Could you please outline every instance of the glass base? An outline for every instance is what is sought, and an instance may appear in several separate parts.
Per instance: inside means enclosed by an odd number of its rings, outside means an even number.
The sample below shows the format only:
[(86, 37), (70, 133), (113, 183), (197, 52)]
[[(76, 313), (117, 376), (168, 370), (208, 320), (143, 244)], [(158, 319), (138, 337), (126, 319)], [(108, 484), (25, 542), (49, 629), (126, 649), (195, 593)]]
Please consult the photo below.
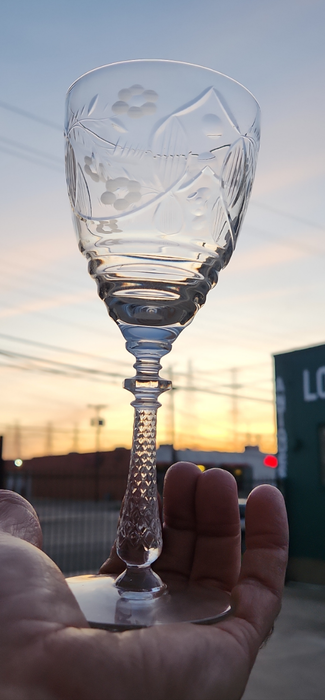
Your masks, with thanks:
[(121, 631), (177, 622), (190, 622), (200, 624), (212, 624), (223, 618), (231, 612), (230, 595), (222, 590), (215, 588), (206, 588), (192, 584), (180, 587), (179, 583), (170, 586), (159, 596), (144, 597), (140, 594), (119, 589), (116, 585), (117, 575), (84, 575), (67, 578), (66, 580), (80, 607), (91, 627), (115, 631)]

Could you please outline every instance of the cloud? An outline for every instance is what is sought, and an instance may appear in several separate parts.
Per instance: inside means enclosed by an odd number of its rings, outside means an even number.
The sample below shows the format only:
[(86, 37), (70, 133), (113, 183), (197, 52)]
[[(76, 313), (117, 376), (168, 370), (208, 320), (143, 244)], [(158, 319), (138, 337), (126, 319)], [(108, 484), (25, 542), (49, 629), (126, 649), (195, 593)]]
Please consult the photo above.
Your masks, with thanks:
[(301, 159), (296, 163), (291, 159), (289, 164), (284, 166), (280, 159), (272, 169), (269, 165), (265, 174), (258, 171), (254, 186), (252, 199), (272, 193), (306, 182), (311, 179), (321, 176), (325, 173), (324, 156), (320, 153), (317, 158), (315, 154), (307, 162), (306, 158)]
[[(232, 273), (246, 272), (276, 266), (303, 259), (306, 257), (306, 251), (302, 248), (296, 248), (293, 243), (287, 243), (283, 242), (280, 244), (273, 244), (266, 246), (262, 246), (257, 249), (239, 253), (230, 262)], [(263, 232), (261, 232), (261, 242), (263, 239)]]
[(240, 292), (237, 294), (223, 298), (222, 303), (223, 306), (230, 305), (236, 305), (240, 304), (240, 308), (242, 309), (244, 304), (247, 304), (253, 302), (255, 306), (259, 305), (262, 300), (264, 301), (270, 299), (280, 298), (284, 299), (286, 297), (295, 295), (301, 291), (301, 285), (297, 285), (295, 288), (294, 286), (278, 288), (278, 287), (269, 288), (262, 291), (260, 290), (251, 292), (245, 295)]
[(94, 290), (88, 290), (82, 293), (65, 294), (49, 299), (37, 300), (37, 301), (25, 304), (18, 307), (14, 307), (0, 311), (0, 318), (5, 318), (40, 311), (45, 309), (56, 308), (62, 306), (68, 306), (81, 303), (81, 302), (95, 299)]

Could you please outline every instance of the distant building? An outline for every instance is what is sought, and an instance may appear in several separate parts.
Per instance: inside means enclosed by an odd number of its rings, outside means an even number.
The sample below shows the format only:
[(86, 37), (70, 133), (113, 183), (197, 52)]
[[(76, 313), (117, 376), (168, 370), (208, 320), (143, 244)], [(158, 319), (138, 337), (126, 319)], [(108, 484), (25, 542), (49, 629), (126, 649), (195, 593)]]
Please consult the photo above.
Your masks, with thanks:
[(207, 469), (217, 467), (225, 469), (233, 474), (236, 479), (239, 490), (248, 492), (254, 486), (259, 483), (276, 483), (277, 477), (277, 469), (272, 468), (265, 466), (264, 461), (267, 455), (259, 451), (259, 446), (246, 446), (244, 452), (235, 452), (201, 451), (188, 449), (175, 451), (171, 445), (161, 445), (157, 451), (157, 461), (158, 473), (171, 464), (176, 461), (181, 461), (194, 462), (195, 464), (202, 465)]
[[(124, 448), (118, 448), (113, 451), (81, 454), (73, 453), (62, 455), (38, 457), (24, 461), (19, 467), (11, 461), (5, 461), (5, 488), (19, 492), (28, 499), (43, 498), (83, 500), (104, 500), (121, 501), (125, 493), (131, 451)], [(266, 468), (263, 462), (265, 456), (256, 446), (249, 446), (241, 453), (209, 451), (175, 450), (172, 445), (161, 445), (157, 451), (157, 466), (158, 488), (162, 492), (164, 476), (169, 466), (178, 461), (191, 461), (206, 468), (219, 467), (233, 473), (241, 495), (247, 495), (254, 485), (267, 482), (274, 483), (276, 479), (276, 469)]]
[(62, 455), (38, 457), (24, 461), (20, 467), (16, 467), (12, 461), (5, 461), (5, 485), (7, 489), (14, 490), (20, 493), (27, 498), (45, 498), (87, 500), (100, 500), (104, 499), (121, 501), (125, 491), (131, 451), (124, 448), (117, 448), (113, 451), (81, 454), (73, 453)]

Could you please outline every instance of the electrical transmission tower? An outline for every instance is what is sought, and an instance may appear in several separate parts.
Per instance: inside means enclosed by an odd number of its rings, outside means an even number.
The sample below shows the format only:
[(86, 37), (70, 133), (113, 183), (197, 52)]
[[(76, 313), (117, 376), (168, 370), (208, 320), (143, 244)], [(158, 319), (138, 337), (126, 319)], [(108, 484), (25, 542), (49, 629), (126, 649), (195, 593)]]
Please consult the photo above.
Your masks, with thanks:
[(78, 452), (79, 448), (79, 428), (78, 424), (75, 424), (73, 432), (73, 438), (72, 451), (74, 452)]
[(187, 365), (187, 375), (186, 379), (187, 391), (186, 400), (187, 426), (187, 446), (192, 449), (197, 449), (197, 440), (199, 429), (196, 411), (196, 402), (194, 380), (194, 372), (191, 359), (189, 359)]
[(238, 381), (238, 375), (239, 371), (238, 368), (233, 368), (230, 370), (231, 380), (229, 386), (232, 390), (233, 394), (232, 399), (232, 407), (231, 412), (232, 420), (233, 442), (233, 450), (235, 453), (238, 449), (238, 421), (239, 417), (238, 394), (238, 389), (242, 388), (242, 385)]
[(46, 428), (45, 450), (45, 455), (51, 455), (53, 451), (53, 426), (51, 422), (48, 422)]
[(174, 395), (173, 378), (174, 380), (173, 370), (172, 366), (168, 366), (168, 376), (172, 383), (172, 386), (168, 393), (167, 418), (167, 442), (173, 446), (175, 442), (175, 414)]
[(21, 457), (21, 430), (18, 420), (15, 424), (14, 429), (14, 446), (16, 457), (19, 458)]

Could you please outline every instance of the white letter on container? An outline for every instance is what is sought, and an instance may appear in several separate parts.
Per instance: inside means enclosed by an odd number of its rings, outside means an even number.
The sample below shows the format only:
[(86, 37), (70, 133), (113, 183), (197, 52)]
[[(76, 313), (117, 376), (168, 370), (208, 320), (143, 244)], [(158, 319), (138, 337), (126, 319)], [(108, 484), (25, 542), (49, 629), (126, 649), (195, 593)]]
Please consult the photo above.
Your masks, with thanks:
[(312, 393), (310, 390), (310, 377), (309, 370), (303, 370), (303, 390), (304, 400), (307, 402), (315, 401), (318, 397), (316, 393)]
[(319, 398), (324, 399), (325, 399), (325, 393), (324, 380), (323, 382), (325, 375), (325, 367), (323, 366), (319, 368), (318, 369), (316, 373), (316, 381), (317, 391)]

